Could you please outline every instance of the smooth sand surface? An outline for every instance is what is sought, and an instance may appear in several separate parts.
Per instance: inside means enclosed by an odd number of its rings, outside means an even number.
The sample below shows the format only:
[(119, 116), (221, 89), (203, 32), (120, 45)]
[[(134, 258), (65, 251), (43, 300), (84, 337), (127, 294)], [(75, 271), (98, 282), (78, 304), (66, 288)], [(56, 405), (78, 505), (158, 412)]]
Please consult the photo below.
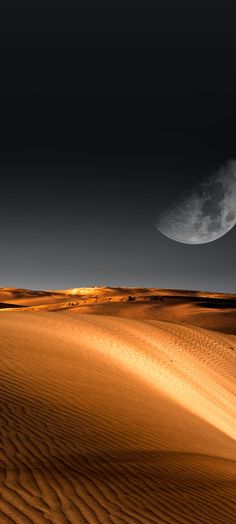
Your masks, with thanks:
[(34, 523), (145, 524), (157, 523), (236, 524), (236, 405), (235, 400), (236, 340), (234, 336), (206, 330), (194, 326), (156, 320), (123, 318), (117, 316), (74, 314), (69, 309), (56, 312), (2, 311), (0, 315), (0, 410), (1, 429), (0, 482), (0, 522), (24, 524)]
[[(190, 301), (186, 299), (175, 300), (170, 297), (166, 297), (160, 302), (151, 302), (147, 300), (138, 300), (130, 303), (126, 300), (121, 302), (114, 300), (111, 302), (100, 301), (94, 302), (87, 300), (77, 305), (76, 304), (69, 306), (65, 303), (62, 309), (69, 310), (73, 314), (87, 314), (106, 315), (127, 318), (145, 320), (156, 320), (193, 325), (204, 328), (209, 330), (218, 331), (229, 334), (236, 334), (236, 300), (234, 309), (230, 306), (224, 307), (219, 307), (218, 304), (212, 307), (212, 303), (208, 305), (207, 301), (205, 302)], [(42, 306), (42, 308), (48, 310), (49, 306)], [(52, 311), (56, 306), (51, 306)]]

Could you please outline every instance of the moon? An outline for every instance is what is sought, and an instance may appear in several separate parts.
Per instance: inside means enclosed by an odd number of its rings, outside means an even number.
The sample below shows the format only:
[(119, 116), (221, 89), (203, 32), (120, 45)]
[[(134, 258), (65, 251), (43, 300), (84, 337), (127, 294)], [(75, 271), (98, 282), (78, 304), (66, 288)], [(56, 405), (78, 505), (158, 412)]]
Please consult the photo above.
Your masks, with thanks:
[(175, 241), (186, 244), (205, 244), (216, 240), (222, 237), (235, 226), (236, 222), (236, 160), (230, 160), (225, 164), (218, 171), (204, 180), (182, 197), (170, 207), (159, 213), (156, 219), (155, 226), (163, 235)]

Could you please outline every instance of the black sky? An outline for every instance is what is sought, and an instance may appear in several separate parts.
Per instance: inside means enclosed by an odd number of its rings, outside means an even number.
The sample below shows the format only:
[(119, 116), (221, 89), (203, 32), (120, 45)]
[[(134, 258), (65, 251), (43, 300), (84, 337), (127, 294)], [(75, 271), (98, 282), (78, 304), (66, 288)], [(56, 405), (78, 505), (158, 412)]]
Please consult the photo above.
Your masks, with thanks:
[(58, 288), (91, 285), (132, 285), (214, 290), (235, 292), (236, 234), (235, 229), (218, 241), (200, 246), (186, 246), (169, 240), (156, 231), (153, 224), (159, 206), (216, 169), (229, 158), (236, 158), (236, 61), (235, 14), (233, 8), (187, 7), (182, 2), (177, 9), (165, 2), (166, 8), (55, 8), (0, 8), (0, 31), (1, 72), (0, 95), (1, 112), (0, 125), (0, 159), (1, 181), (0, 230), (1, 238), (0, 267), (0, 285), (36, 288)]

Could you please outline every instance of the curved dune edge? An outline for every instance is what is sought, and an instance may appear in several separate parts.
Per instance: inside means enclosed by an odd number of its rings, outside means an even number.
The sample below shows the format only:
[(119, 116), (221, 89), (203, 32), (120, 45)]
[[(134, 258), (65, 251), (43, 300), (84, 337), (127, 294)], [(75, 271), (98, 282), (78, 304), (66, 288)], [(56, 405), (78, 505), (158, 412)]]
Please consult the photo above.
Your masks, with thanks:
[(1, 409), (0, 522), (34, 523), (136, 523), (145, 524), (154, 522), (167, 523), (181, 522), (212, 523), (235, 522), (236, 468), (235, 374), (236, 342), (233, 337), (166, 322), (143, 321), (101, 316), (72, 315), (63, 313), (29, 315), (19, 312), (5, 312), (0, 318), (0, 405)]

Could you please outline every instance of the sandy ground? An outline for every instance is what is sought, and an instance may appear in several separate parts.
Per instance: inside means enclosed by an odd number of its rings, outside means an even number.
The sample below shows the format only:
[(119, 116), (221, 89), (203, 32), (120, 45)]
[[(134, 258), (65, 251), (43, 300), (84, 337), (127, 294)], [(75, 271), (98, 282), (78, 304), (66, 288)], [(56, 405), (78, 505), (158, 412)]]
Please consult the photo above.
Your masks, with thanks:
[[(0, 419), (1, 429), (0, 480), (0, 523), (107, 524), (195, 523), (200, 524), (235, 523), (236, 519), (236, 336), (217, 330), (217, 321), (229, 307), (225, 304), (207, 308), (214, 317), (214, 331), (203, 329), (198, 325), (184, 324), (186, 302), (177, 301), (173, 307), (161, 300), (155, 305), (137, 297), (137, 304), (126, 302), (122, 305), (117, 298), (130, 296), (130, 290), (125, 293), (102, 293), (93, 299), (91, 292), (85, 305), (68, 306), (54, 311), (42, 310), (43, 303), (31, 309), (34, 298), (30, 294), (30, 310), (3, 309), (0, 313)], [(156, 307), (182, 309), (181, 320), (153, 320), (147, 311)], [(122, 308), (133, 313), (118, 316), (118, 310), (108, 315), (112, 308)], [(92, 314), (92, 304), (96, 309), (103, 308), (103, 313)], [(189, 308), (196, 309), (195, 301), (189, 300)], [(66, 304), (64, 291), (57, 294), (65, 299), (59, 304)], [(81, 300), (77, 289), (75, 302)], [(223, 296), (215, 299), (234, 300)], [(230, 302), (231, 316), (235, 313)]]

